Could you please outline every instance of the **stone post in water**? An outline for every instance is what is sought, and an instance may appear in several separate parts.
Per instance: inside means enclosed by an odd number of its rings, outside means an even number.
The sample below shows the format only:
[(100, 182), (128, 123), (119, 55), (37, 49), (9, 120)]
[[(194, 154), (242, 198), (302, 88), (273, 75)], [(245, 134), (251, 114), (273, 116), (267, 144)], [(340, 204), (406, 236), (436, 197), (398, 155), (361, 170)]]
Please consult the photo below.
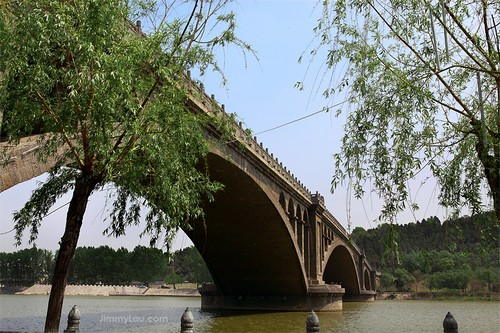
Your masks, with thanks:
[(76, 305), (74, 305), (68, 315), (68, 325), (66, 329), (65, 328), (64, 333), (78, 333), (80, 332), (79, 327), (81, 316), (80, 312)]
[(458, 323), (450, 312), (448, 312), (443, 322), (443, 325), (444, 333), (458, 333)]
[(319, 333), (320, 331), (320, 322), (318, 317), (312, 309), (311, 311), (307, 317), (306, 324), (306, 333)]
[(181, 329), (180, 333), (193, 333), (194, 322), (194, 318), (192, 313), (189, 308), (190, 307), (187, 307), (184, 312), (181, 318)]

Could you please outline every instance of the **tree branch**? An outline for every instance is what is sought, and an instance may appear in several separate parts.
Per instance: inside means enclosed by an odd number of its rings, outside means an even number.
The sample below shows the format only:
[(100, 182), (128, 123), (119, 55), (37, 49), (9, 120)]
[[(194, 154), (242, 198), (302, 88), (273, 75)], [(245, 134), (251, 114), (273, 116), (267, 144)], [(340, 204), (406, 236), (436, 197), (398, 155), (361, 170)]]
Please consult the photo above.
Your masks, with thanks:
[(396, 36), (428, 69), (432, 72), (446, 89), (452, 96), (455, 101), (463, 108), (469, 119), (474, 119), (473, 113), (457, 94), (455, 93), (451, 87), (441, 75), (437, 69), (429, 64), (425, 59), (423, 59), (419, 52), (412, 47), (394, 28), (380, 12), (375, 6), (372, 1), (368, 1), (370, 7), (371, 7), (384, 23)]
[(40, 101), (44, 107), (45, 111), (54, 119), (55, 123), (59, 126), (61, 133), (63, 136), (64, 140), (68, 145), (72, 153), (80, 167), (83, 168), (84, 163), (83, 162), (80, 158), (76, 150), (76, 149), (69, 138), (63, 126), (59, 122), (57, 117), (50, 107), (45, 99), (40, 93), (41, 92), (36, 91), (37, 97)]
[[(461, 31), (462, 31), (467, 38), (483, 56), (484, 56), (491, 68), (495, 70), (496, 66), (495, 62), (491, 59), (489, 54), (485, 51), (477, 41), (467, 30), (461, 23), (451, 10), (449, 6), (445, 3), (444, 6), (447, 12)], [(464, 50), (466, 49), (462, 47)]]

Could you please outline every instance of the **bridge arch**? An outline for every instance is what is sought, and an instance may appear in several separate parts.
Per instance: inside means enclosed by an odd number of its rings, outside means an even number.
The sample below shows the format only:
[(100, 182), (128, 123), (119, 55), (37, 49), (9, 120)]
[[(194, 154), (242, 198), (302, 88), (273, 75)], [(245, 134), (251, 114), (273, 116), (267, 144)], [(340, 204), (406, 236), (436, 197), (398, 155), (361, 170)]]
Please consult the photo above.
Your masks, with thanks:
[(8, 149), (8, 143), (3, 143), (0, 149), (0, 152), (5, 152), (7, 156), (2, 156), (2, 158), (6, 158), (5, 163), (0, 166), (1, 173), (0, 178), (0, 192), (4, 191), (18, 184), (39, 176), (50, 170), (54, 165), (56, 160), (54, 156), (50, 156), (43, 162), (39, 161), (35, 153), (38, 148), (40, 135), (33, 135), (21, 138), (18, 144), (11, 149)]
[(292, 198), (290, 198), (288, 204), (288, 219), (293, 231), (293, 234), (297, 233), (296, 232), (296, 215), (295, 210), (294, 203)]
[(287, 206), (285, 196), (283, 192), (280, 192), (280, 195), (279, 200), (280, 204), (284, 211), (287, 211)]
[[(204, 220), (191, 221), (192, 229), (186, 231), (204, 259), (211, 273), (217, 288), (223, 295), (235, 295), (238, 299), (253, 295), (299, 295), (304, 295), (307, 291), (307, 278), (295, 239), (295, 228), (291, 222), (296, 222), (296, 210), (292, 199), (286, 200), (283, 194), (276, 195), (262, 179), (244, 169), (244, 165), (235, 162), (235, 158), (229, 158), (220, 151), (214, 150), (207, 155), (206, 163), (211, 178), (224, 184), (224, 189), (216, 193), (214, 202), (204, 202)], [(287, 203), (287, 210), (282, 206)]]
[(370, 274), (368, 270), (369, 269), (364, 269), (364, 289), (367, 290), (372, 290), (372, 283), (370, 278)]
[(331, 251), (327, 257), (328, 259), (324, 267), (323, 274), (323, 279), (326, 284), (340, 284), (345, 290), (345, 295), (360, 295), (360, 290), (358, 276), (355, 262), (351, 253), (346, 246), (335, 240)]

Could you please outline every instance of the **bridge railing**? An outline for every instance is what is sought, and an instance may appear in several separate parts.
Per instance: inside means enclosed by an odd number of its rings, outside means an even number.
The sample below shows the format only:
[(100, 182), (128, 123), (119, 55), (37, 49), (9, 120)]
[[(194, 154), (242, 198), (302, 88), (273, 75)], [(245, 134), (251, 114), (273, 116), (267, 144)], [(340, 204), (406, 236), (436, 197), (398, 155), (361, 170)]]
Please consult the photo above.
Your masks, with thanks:
[[(245, 148), (263, 164), (267, 166), (270, 170), (293, 189), (302, 195), (307, 202), (311, 202), (312, 192), (299, 181), (295, 175), (290, 172), (278, 159), (263, 146), (263, 144), (258, 142), (256, 136), (251, 137), (251, 131), (243, 129), (243, 123), (234, 121), (233, 125), (235, 130), (234, 135), (234, 139), (228, 142), (229, 145), (234, 145), (236, 142), (244, 145)], [(217, 102), (214, 95), (209, 96), (205, 91), (202, 83), (197, 83), (192, 80), (188, 71), (186, 78), (188, 95), (192, 104), (198, 108), (197, 112), (203, 112), (211, 116), (222, 115), (230, 117), (225, 111), (225, 107)]]

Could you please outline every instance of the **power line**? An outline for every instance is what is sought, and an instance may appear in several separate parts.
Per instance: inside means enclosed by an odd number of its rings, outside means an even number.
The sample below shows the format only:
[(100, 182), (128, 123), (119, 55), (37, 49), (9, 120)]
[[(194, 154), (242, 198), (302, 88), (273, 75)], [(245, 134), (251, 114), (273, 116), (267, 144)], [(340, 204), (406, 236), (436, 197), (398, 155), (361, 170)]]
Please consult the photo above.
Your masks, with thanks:
[(288, 122), (274, 127), (272, 128), (255, 133), (255, 135), (259, 135), (265, 133), (278, 129), (291, 124), (305, 119), (313, 116), (320, 113), (327, 112), (328, 112), (333, 108), (348, 102), (346, 99), (345, 101), (338, 103), (328, 107), (324, 107), (324, 108), (320, 110), (304, 116)]
[(14, 228), (10, 230), (9, 231), (0, 233), (0, 235), (4, 235), (9, 233), (15, 230), (15, 228)]
[[(50, 215), (60, 209), (64, 207), (65, 206), (66, 206), (71, 202), (68, 202), (51, 211), (41, 218), (44, 218)], [(5, 232), (0, 233), (0, 235), (5, 235), (10, 233), (16, 229), (14, 228), (10, 230)]]
[(55, 209), (48, 213), (42, 218), (44, 218), (50, 215), (60, 209), (64, 207), (65, 206), (66, 206), (71, 202), (68, 202), (64, 204)]

